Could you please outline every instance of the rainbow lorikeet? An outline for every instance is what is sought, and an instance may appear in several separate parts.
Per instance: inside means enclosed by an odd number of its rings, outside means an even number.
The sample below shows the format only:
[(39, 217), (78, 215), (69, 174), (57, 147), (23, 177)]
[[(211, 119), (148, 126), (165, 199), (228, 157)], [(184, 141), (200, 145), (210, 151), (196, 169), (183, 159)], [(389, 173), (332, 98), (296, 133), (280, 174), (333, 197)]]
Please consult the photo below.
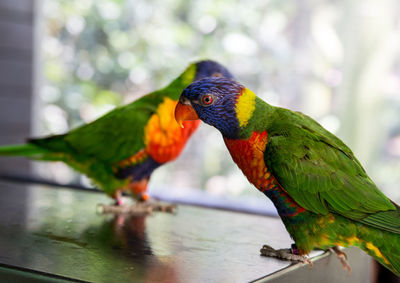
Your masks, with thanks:
[(234, 161), (253, 185), (272, 200), (287, 230), (295, 242), (291, 250), (275, 250), (265, 245), (261, 250), (262, 255), (274, 256), (297, 261), (308, 261), (306, 255), (315, 248), (328, 249), (337, 253), (344, 267), (350, 269), (343, 254), (337, 246), (358, 246), (400, 277), (400, 207), (385, 196), (367, 175), (365, 171), (350, 149), (338, 138), (309, 117), (299, 112), (294, 112), (287, 109), (271, 106), (259, 98), (251, 91), (233, 80), (224, 78), (205, 78), (188, 86), (183, 92), (175, 111), (175, 116), (178, 122), (198, 119), (217, 128), (222, 134), (226, 145)]
[(36, 139), (29, 139), (26, 144), (0, 147), (0, 155), (15, 155), (26, 156), (32, 159), (50, 161), (62, 161), (81, 173), (86, 175), (101, 189), (107, 194), (116, 200), (116, 205), (121, 204), (121, 191), (131, 192), (134, 198), (144, 201), (148, 199), (147, 186), (152, 172), (161, 165), (173, 160), (180, 154), (187, 141), (199, 125), (199, 121), (187, 121), (183, 129), (177, 124), (174, 118), (174, 110), (180, 94), (185, 87), (194, 81), (210, 76), (221, 76), (232, 77), (231, 73), (224, 67), (216, 62), (209, 60), (205, 60), (192, 64), (177, 78), (164, 88), (151, 93), (129, 104), (119, 107), (90, 123), (72, 130), (65, 134)]

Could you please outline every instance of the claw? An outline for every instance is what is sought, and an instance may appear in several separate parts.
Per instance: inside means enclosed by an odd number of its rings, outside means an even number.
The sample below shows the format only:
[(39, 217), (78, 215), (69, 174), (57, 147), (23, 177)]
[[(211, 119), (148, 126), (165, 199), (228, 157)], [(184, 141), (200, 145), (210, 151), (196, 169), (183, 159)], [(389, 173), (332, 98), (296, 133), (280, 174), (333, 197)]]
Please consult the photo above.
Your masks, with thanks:
[(335, 246), (332, 248), (327, 249), (333, 254), (334, 252), (337, 256), (342, 265), (343, 269), (348, 271), (348, 273), (351, 273), (351, 267), (348, 262), (347, 259), (347, 255), (342, 251), (341, 250), (338, 246)]
[(164, 204), (157, 202), (152, 202), (149, 201), (145, 202), (138, 202), (133, 205), (112, 205), (98, 204), (96, 208), (97, 213), (102, 214), (121, 214), (142, 215), (150, 214), (155, 211), (173, 213), (176, 209), (176, 205), (172, 204)]
[[(276, 250), (271, 247), (272, 246), (264, 245), (261, 249), (260, 251), (262, 256), (271, 257), (275, 257), (279, 259), (297, 262), (308, 263), (312, 268), (313, 264), (312, 262), (308, 257), (301, 255), (300, 255), (293, 253), (294, 250), (293, 245), (291, 249), (280, 249)], [(297, 250), (297, 246), (295, 249)]]

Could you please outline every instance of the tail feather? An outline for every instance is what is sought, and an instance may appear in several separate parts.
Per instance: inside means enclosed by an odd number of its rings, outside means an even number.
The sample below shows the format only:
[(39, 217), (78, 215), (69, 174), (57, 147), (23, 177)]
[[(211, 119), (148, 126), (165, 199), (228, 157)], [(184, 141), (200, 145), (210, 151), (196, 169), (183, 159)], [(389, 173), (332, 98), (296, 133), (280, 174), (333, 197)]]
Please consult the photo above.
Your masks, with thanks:
[(395, 274), (400, 277), (400, 234), (378, 229), (373, 227), (363, 226), (365, 227), (359, 231), (361, 232), (359, 235), (360, 240), (359, 247)]
[[(398, 276), (400, 277), (400, 254), (397, 254), (392, 251), (392, 252), (384, 254), (384, 255), (390, 263), (390, 265), (394, 268), (391, 268), (385, 265), (385, 263), (380, 262), (388, 268), (394, 273)], [(399, 252), (398, 250), (397, 248), (397, 252)]]
[(32, 144), (26, 143), (28, 144), (13, 145), (1, 146), (0, 149), (0, 155), (9, 156), (25, 156), (29, 157), (37, 155), (40, 155), (48, 152), (47, 150)]
[(71, 151), (70, 145), (66, 142), (65, 138), (66, 136), (67, 135), (64, 134), (60, 135), (54, 135), (42, 138), (35, 139), (28, 139), (28, 143), (34, 145), (52, 152), (65, 153), (67, 153)]
[(361, 222), (365, 223), (378, 228), (386, 230), (391, 232), (400, 234), (400, 208), (396, 203), (392, 202), (396, 209), (397, 210), (394, 210), (384, 211), (372, 214), (362, 220)]

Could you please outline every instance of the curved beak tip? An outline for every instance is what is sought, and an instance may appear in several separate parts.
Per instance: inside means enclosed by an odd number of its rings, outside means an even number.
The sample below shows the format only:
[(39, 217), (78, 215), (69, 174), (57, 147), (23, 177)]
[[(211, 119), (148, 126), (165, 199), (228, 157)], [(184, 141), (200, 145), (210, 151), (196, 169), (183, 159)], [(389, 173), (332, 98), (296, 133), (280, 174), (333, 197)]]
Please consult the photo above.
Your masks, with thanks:
[(175, 109), (175, 119), (179, 125), (183, 128), (184, 128), (183, 122), (189, 120), (195, 120), (199, 119), (197, 114), (191, 105), (181, 104), (183, 103), (179, 102), (178, 103)]
[(182, 129), (184, 128), (183, 121), (181, 120), (177, 120), (177, 122)]

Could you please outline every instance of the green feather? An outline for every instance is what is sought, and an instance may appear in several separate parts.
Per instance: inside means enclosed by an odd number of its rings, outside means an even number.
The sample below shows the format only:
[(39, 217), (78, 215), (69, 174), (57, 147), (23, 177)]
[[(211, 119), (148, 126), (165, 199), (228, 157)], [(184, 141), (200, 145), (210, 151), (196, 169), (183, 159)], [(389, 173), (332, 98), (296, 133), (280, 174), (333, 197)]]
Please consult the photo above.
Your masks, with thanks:
[(273, 107), (257, 98), (256, 109), (247, 127), (242, 130), (242, 134), (255, 131), (268, 131), (268, 142), (265, 152), (265, 162), (267, 167), (290, 196), (302, 207), (312, 212), (325, 215), (330, 212), (334, 212), (349, 218), (366, 224), (393, 232), (400, 233), (400, 215), (394, 204), (380, 191), (367, 175), (365, 171), (350, 149), (338, 138), (326, 130), (315, 121), (306, 115), (281, 108)]
[[(364, 250), (397, 275), (400, 276), (400, 207), (388, 199), (376, 186), (368, 176), (360, 163), (349, 148), (342, 141), (309, 117), (301, 113), (271, 106), (260, 99), (256, 97), (256, 108), (247, 126), (241, 129), (240, 137), (246, 139), (253, 133), (266, 131), (268, 135), (268, 141), (264, 154), (264, 159), (266, 166), (279, 183), (295, 202), (308, 211), (305, 215), (294, 216), (299, 218), (295, 225), (287, 219), (283, 218), (287, 228), (299, 247), (308, 250), (318, 247), (326, 249), (338, 241), (357, 236), (360, 240), (355, 244)], [(318, 233), (322, 238), (326, 237), (330, 239), (327, 246), (321, 246), (313, 241)], [(331, 213), (336, 214), (334, 222), (328, 221)]]
[(113, 171), (113, 166), (120, 161), (130, 157), (144, 148), (144, 128), (150, 118), (156, 111), (159, 105), (167, 97), (177, 101), (183, 89), (194, 80), (197, 70), (197, 66), (194, 62), (177, 78), (164, 88), (149, 94), (129, 104), (117, 108), (96, 120), (90, 123), (77, 128), (64, 135), (56, 135), (44, 138), (30, 139), (26, 145), (0, 147), (0, 155), (18, 155), (48, 161), (62, 161), (81, 173), (85, 174), (107, 193), (112, 194), (115, 190), (125, 186), (129, 180), (116, 178)]
[(9, 156), (31, 156), (40, 155), (46, 152), (48, 152), (44, 149), (36, 146), (32, 144), (22, 144), (20, 145), (16, 145), (4, 146), (0, 147), (0, 155)]

